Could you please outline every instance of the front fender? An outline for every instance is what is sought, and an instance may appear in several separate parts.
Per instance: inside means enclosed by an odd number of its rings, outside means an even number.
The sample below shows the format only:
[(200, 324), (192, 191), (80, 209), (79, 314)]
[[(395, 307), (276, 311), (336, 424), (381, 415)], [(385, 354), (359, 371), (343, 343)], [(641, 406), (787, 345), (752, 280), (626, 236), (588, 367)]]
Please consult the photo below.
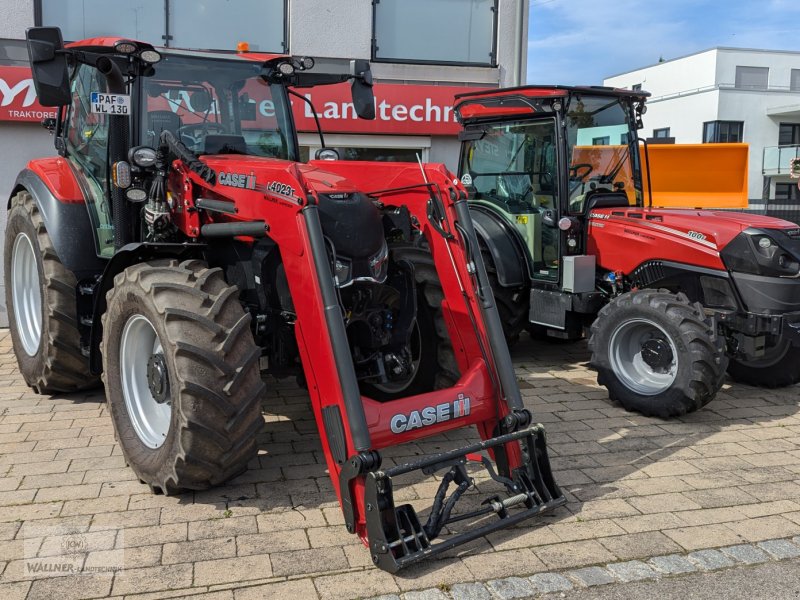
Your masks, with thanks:
[(470, 204), (470, 213), (477, 237), (486, 245), (495, 266), (499, 285), (503, 287), (516, 287), (529, 284), (528, 261), (520, 235), (504, 218), (486, 207)]
[(24, 190), (30, 193), (41, 215), (58, 257), (62, 264), (75, 275), (78, 280), (90, 277), (104, 270), (106, 261), (98, 257), (94, 242), (95, 237), (83, 198), (72, 202), (59, 199), (39, 174), (26, 167), (18, 176), (7, 205), (10, 209), (11, 197)]

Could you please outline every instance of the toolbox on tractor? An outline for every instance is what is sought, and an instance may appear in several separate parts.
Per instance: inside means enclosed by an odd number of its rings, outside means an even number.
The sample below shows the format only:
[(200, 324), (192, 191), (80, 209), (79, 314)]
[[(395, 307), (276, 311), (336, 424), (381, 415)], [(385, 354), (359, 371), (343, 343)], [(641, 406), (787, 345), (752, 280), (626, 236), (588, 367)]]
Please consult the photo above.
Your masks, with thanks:
[[(374, 119), (371, 72), (367, 61), (352, 61), (339, 71), (317, 71), (312, 57), (158, 49), (132, 39), (96, 38), (64, 46), (57, 28), (32, 28), (27, 34), (35, 84), (42, 105), (59, 107), (53, 135), (59, 156), (31, 161), (12, 189), (5, 246), (7, 295), (15, 353), (26, 382), (41, 394), (86, 389), (103, 381), (116, 436), (129, 467), (158, 494), (218, 486), (244, 470), (257, 451), (256, 436), (264, 424), (259, 404), (265, 387), (261, 375), (294, 376), (307, 387), (328, 469), (349, 530), (364, 541), (376, 566), (391, 571), (565, 503), (551, 473), (544, 432), (524, 407), (461, 183), (443, 165), (315, 160), (301, 164), (289, 99), (296, 88), (350, 81), (355, 113)], [(481, 441), (408, 463), (383, 465), (384, 450), (466, 426), (475, 428)], [(394, 504), (396, 478), (412, 473), (441, 477), (430, 509)], [(474, 507), (475, 490), (476, 468), (499, 489)]]

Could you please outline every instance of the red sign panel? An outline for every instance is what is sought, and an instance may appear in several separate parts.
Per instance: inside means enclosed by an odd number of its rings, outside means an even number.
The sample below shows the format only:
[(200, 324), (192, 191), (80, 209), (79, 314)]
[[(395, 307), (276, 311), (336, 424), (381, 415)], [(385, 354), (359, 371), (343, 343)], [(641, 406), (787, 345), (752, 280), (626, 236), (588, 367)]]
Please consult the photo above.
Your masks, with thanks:
[[(452, 107), (455, 95), (477, 89), (464, 87), (424, 85), (378, 84), (374, 85), (376, 119), (372, 121), (358, 120), (353, 107), (349, 83), (297, 90), (314, 104), (323, 132), (350, 133), (416, 135), (455, 135), (459, 129)], [(0, 121), (26, 121), (37, 122), (46, 117), (54, 117), (56, 112), (53, 108), (42, 107), (37, 101), (30, 69), (26, 67), (0, 67)], [(310, 106), (297, 98), (291, 98), (297, 129), (302, 132), (316, 132), (314, 115)], [(274, 117), (274, 105), (270, 102), (262, 102), (256, 104), (261, 117)]]
[(29, 67), (0, 67), (0, 121), (25, 121), (38, 122), (47, 117), (56, 117), (56, 109), (39, 105)]

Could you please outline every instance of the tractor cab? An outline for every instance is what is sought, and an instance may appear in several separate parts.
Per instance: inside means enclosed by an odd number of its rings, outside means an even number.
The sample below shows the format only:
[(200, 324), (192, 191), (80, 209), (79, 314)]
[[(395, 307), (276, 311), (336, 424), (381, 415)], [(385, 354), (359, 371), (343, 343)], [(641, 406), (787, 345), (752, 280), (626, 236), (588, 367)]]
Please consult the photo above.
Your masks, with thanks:
[(545, 284), (560, 285), (562, 258), (586, 253), (583, 223), (590, 208), (600, 203), (604, 206), (643, 206), (643, 188), (636, 132), (642, 105), (647, 94), (604, 88), (573, 88), (552, 86), (516, 88), (502, 91), (464, 94), (458, 97), (456, 111), (464, 126), (459, 170), (462, 182), (468, 188), (473, 209), (486, 220), (498, 215), (518, 232), (519, 251), (526, 255), (531, 278)]

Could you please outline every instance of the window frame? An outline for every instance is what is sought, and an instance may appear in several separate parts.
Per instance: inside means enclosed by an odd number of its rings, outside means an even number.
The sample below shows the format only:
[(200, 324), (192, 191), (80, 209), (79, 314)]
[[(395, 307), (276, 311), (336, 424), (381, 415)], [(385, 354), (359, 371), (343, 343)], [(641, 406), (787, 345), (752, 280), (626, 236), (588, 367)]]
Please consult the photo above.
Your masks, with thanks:
[[(734, 88), (738, 90), (765, 91), (769, 89), (771, 67), (766, 66), (740, 65), (736, 65), (735, 70)], [(758, 70), (759, 72), (766, 71), (766, 79), (762, 88), (761, 84), (757, 86), (753, 85), (742, 85), (740, 78), (740, 69), (747, 69)]]
[[(800, 123), (794, 123), (780, 122), (779, 127), (778, 146), (781, 147), (800, 146)], [(791, 136), (793, 141), (787, 144), (781, 144), (781, 130), (784, 128), (791, 128)]]
[(665, 127), (663, 128), (654, 128), (652, 137), (655, 139), (666, 139), (671, 137), (671, 127)]
[[(776, 182), (775, 185), (774, 200), (781, 200), (789, 202), (793, 202), (800, 201), (800, 190), (798, 190), (797, 182)], [(779, 187), (788, 189), (789, 191), (786, 197), (779, 197), (778, 192)]]
[[(743, 143), (744, 135), (744, 121), (724, 120), (715, 120), (703, 122), (702, 143)], [(735, 124), (739, 125), (739, 139), (735, 142), (728, 141), (724, 142), (714, 139), (710, 140), (706, 139), (706, 131), (709, 125), (714, 124), (718, 127), (723, 123), (728, 125), (729, 128), (728, 133), (728, 137), (730, 137), (730, 124)], [(718, 138), (719, 134), (717, 129), (714, 137)]]
[[(171, 42), (173, 37), (171, 33), (170, 26), (171, 0), (163, 0), (165, 15), (164, 31), (160, 41), (142, 40), (138, 40), (140, 41), (153, 43), (153, 45), (167, 48), (172, 48)], [(283, 11), (284, 15), (283, 24), (283, 39), (281, 42), (282, 51), (276, 53), (289, 54), (290, 35), (289, 18), (289, 0), (283, 0)], [(34, 22), (35, 26), (43, 26), (43, 0), (34, 0)], [(236, 48), (223, 49), (203, 48), (207, 50), (215, 50), (232, 51)], [(266, 53), (273, 53), (272, 51), (262, 51)], [(71, 41), (80, 41), (78, 40), (68, 40)]]
[(381, 0), (372, 0), (372, 17), (371, 46), (370, 50), (372, 63), (400, 64), (425, 65), (456, 66), (496, 68), (499, 66), (497, 58), (499, 9), (499, 4), (500, 0), (493, 0), (493, 6), (492, 10), (493, 14), (492, 41), (490, 52), (490, 62), (453, 61), (437, 60), (406, 59), (397, 57), (393, 58), (380, 58), (375, 55), (378, 47), (377, 30), (377, 7)]

